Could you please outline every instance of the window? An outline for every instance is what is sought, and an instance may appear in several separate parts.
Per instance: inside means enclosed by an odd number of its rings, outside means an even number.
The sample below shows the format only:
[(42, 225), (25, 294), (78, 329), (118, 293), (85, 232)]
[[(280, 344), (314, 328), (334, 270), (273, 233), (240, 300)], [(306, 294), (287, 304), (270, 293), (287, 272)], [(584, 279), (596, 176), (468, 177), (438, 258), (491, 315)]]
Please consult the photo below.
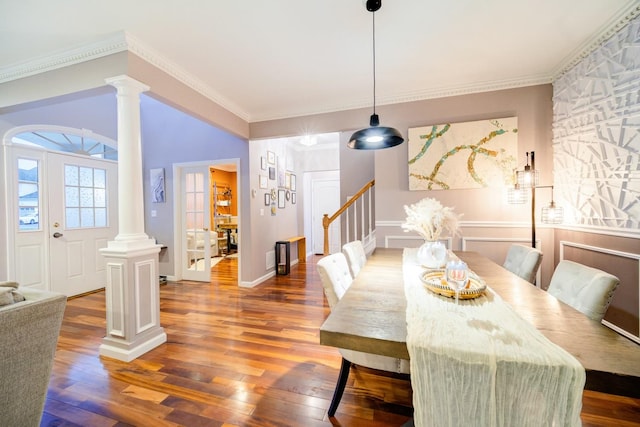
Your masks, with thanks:
[(18, 199), (19, 231), (27, 231), (40, 230), (39, 215), (40, 206), (39, 187), (40, 183), (39, 178), (39, 164), (38, 160), (25, 158), (18, 158)]
[(117, 160), (117, 151), (112, 141), (86, 130), (79, 130), (67, 128), (61, 128), (48, 130), (45, 128), (36, 128), (36, 129), (19, 133), (12, 138), (12, 142), (24, 145), (33, 146), (39, 146), (52, 151), (58, 151), (78, 154), (102, 159)]
[(66, 164), (65, 169), (65, 216), (66, 228), (82, 228), (107, 227), (106, 175), (106, 170), (102, 169)]

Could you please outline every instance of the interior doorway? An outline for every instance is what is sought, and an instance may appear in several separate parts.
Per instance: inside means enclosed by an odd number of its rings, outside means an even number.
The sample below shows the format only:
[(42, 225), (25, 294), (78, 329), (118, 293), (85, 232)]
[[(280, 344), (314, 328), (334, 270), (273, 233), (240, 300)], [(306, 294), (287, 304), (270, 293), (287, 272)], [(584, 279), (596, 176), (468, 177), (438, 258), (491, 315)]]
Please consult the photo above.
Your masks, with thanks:
[[(324, 239), (323, 214), (333, 215), (340, 207), (340, 171), (336, 171), (308, 172), (304, 174), (304, 182), (306, 194), (311, 194), (311, 197), (305, 199), (305, 234), (311, 236), (311, 245), (314, 254), (323, 254), (324, 250)], [(341, 251), (341, 244), (340, 221), (334, 221), (329, 228), (329, 252), (333, 253)]]
[[(174, 182), (175, 194), (175, 208), (176, 216), (174, 224), (175, 257), (176, 263), (174, 267), (177, 280), (183, 279), (197, 281), (210, 282), (214, 270), (221, 267), (226, 259), (234, 259), (233, 263), (228, 263), (225, 270), (229, 280), (239, 281), (240, 261), (240, 237), (241, 233), (240, 214), (240, 194), (239, 159), (227, 159), (187, 163), (174, 165), (174, 176), (179, 178)], [(228, 265), (234, 266), (229, 270)]]

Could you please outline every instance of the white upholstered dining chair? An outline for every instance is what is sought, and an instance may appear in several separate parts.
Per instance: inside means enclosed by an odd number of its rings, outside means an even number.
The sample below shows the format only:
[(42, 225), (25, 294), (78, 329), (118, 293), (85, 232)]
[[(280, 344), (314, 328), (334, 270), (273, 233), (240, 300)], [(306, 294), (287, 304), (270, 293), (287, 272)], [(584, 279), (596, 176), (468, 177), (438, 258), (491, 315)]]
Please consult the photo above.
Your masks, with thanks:
[(571, 306), (593, 320), (600, 322), (604, 316), (619, 282), (617, 277), (598, 269), (590, 267), (568, 260), (562, 260), (555, 269), (547, 291), (561, 301)]
[(355, 278), (366, 263), (367, 259), (363, 244), (359, 239), (354, 241), (350, 242), (343, 245), (342, 250), (347, 259), (351, 273), (352, 277)]
[(508, 252), (504, 262), (503, 267), (508, 270), (531, 283), (535, 283), (536, 275), (541, 263), (543, 255), (540, 250), (528, 246), (517, 244), (512, 244)]
[[(409, 374), (409, 360), (400, 359), (357, 351), (345, 349), (338, 349), (342, 356), (342, 363), (334, 394), (328, 412), (329, 417), (334, 416), (344, 391), (352, 363), (369, 368), (391, 372)], [(341, 253), (336, 253), (322, 258), (317, 262), (317, 267), (329, 306), (333, 308), (346, 292), (353, 281), (345, 255)]]

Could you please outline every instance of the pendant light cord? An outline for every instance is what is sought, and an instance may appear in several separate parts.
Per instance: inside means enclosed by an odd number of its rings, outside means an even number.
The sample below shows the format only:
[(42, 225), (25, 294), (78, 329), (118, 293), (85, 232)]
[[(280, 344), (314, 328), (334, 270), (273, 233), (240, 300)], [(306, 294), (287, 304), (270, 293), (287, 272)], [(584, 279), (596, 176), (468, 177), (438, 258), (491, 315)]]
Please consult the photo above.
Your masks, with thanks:
[(375, 32), (375, 12), (376, 11), (372, 12), (373, 20), (372, 18), (373, 26), (372, 24), (373, 30), (373, 56), (372, 54), (373, 60), (373, 114), (376, 114), (376, 55)]

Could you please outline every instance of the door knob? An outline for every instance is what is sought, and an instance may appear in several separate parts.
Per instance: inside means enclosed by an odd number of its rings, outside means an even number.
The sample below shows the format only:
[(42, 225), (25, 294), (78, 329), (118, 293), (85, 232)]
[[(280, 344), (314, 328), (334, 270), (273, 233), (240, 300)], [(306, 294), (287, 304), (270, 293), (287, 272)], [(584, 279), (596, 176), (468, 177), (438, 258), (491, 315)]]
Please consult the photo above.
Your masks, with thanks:
[(58, 238), (63, 236), (63, 234), (58, 232), (55, 232), (53, 235), (54, 238)]

